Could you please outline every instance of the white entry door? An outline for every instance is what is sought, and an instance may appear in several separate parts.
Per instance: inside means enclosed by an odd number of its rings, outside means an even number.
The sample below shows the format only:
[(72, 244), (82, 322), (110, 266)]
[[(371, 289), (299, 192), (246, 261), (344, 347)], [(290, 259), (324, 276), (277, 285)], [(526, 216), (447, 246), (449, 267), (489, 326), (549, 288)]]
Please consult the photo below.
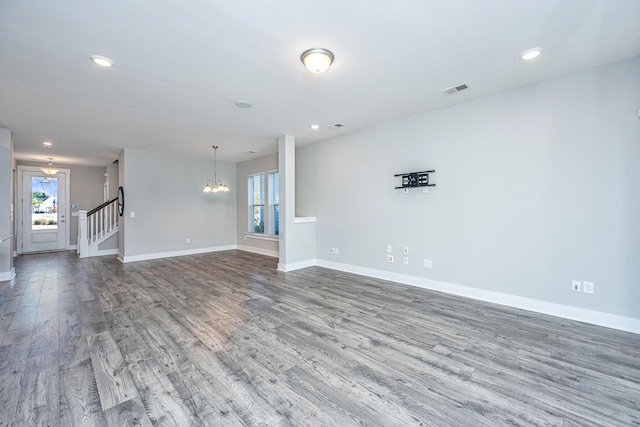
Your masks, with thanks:
[(37, 168), (26, 167), (22, 168), (22, 206), (21, 210), (22, 218), (21, 253), (63, 250), (67, 249), (67, 198), (69, 170), (61, 170), (53, 175), (48, 175)]

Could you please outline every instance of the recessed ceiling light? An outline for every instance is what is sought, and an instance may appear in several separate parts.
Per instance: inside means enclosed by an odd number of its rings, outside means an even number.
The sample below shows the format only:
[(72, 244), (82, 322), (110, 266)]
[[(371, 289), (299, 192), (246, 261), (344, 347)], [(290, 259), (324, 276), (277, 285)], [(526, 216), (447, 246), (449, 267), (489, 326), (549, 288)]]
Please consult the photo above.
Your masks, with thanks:
[(109, 58), (103, 56), (97, 55), (91, 55), (90, 58), (92, 61), (98, 65), (105, 67), (112, 67), (115, 65), (114, 61)]
[(42, 144), (42, 146), (46, 149), (47, 149), (51, 148), (53, 144), (51, 142), (45, 141)]
[(250, 108), (253, 106), (251, 102), (239, 100), (234, 103), (238, 108), (240, 108), (245, 109)]
[(313, 130), (317, 130), (321, 127), (317, 124), (313, 124), (309, 127)]
[(543, 49), (543, 48), (539, 47), (535, 47), (535, 48), (528, 49), (521, 53), (520, 57), (524, 60), (531, 60), (537, 57), (542, 53)]

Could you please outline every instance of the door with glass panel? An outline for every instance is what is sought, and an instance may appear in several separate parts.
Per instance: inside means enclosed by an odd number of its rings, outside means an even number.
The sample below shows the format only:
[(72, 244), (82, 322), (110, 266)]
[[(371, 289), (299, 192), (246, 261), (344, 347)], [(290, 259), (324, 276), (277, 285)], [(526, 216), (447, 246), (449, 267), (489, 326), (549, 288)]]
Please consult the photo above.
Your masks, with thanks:
[(67, 201), (67, 187), (68, 173), (61, 171), (53, 175), (48, 175), (40, 170), (22, 170), (22, 253), (62, 250), (66, 249), (67, 223), (66, 213)]

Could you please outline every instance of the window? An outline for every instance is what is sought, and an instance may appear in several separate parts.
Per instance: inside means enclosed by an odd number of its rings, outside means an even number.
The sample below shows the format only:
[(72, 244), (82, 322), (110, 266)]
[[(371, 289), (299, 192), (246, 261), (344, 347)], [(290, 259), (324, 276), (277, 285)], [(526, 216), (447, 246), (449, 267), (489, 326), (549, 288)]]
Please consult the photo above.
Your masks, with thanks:
[(32, 225), (32, 230), (53, 230), (58, 229), (57, 199), (58, 195), (58, 178), (50, 177), (33, 176), (31, 179), (31, 195), (32, 217), (31, 221)]
[(268, 191), (269, 199), (268, 208), (269, 230), (272, 234), (279, 235), (279, 171), (276, 171), (268, 173)]
[(279, 235), (279, 171), (270, 171), (267, 172), (248, 176), (248, 232), (258, 234)]

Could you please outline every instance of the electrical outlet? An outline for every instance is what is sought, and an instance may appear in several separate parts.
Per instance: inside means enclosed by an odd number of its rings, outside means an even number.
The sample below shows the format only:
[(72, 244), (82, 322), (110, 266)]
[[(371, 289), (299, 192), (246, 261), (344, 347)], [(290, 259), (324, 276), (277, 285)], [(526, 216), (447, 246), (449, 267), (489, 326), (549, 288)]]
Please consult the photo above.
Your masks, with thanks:
[(404, 257), (403, 259), (403, 263), (406, 265), (410, 264), (409, 263), (409, 259), (408, 257)]
[(581, 292), (581, 282), (579, 281), (574, 281), (576, 280), (572, 281), (572, 290), (575, 292)]
[(408, 247), (404, 247), (403, 249), (403, 253), (404, 255), (408, 255), (409, 253), (409, 249)]
[(189, 238), (187, 238), (186, 241), (187, 244), (190, 244), (191, 243), (191, 239)]
[(424, 264), (424, 268), (432, 268), (432, 261), (427, 259), (424, 259), (423, 266)]
[(386, 259), (388, 263), (394, 263), (394, 259), (393, 255), (387, 255), (387, 258)]
[(339, 253), (339, 248), (331, 248), (331, 253), (335, 255), (338, 255)]
[(386, 247), (387, 253), (391, 253), (392, 251), (392, 247), (389, 243)]
[(584, 281), (583, 284), (583, 292), (589, 294), (594, 294), (594, 283), (592, 282)]

